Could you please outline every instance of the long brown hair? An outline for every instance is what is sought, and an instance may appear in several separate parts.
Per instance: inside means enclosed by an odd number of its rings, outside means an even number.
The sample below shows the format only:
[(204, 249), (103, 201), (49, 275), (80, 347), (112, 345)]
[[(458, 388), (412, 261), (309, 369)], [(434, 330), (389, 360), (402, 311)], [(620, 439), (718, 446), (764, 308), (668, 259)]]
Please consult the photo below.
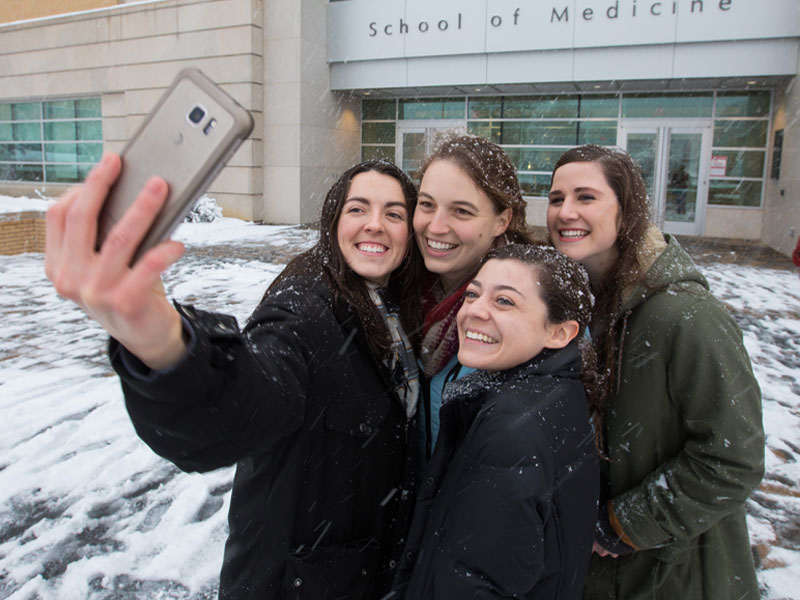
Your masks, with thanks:
[(584, 145), (572, 149), (563, 154), (556, 163), (553, 174), (562, 166), (574, 162), (590, 162), (598, 165), (616, 196), (620, 207), (620, 226), (615, 243), (618, 251), (618, 256), (604, 280), (594, 291), (596, 300), (593, 316), (594, 324), (604, 327), (603, 331), (592, 330), (594, 343), (601, 369), (601, 384), (606, 398), (616, 385), (618, 353), (618, 335), (616, 323), (626, 289), (641, 277), (640, 253), (650, 221), (646, 186), (639, 165), (624, 151), (593, 145)]
[(268, 297), (274, 286), (287, 277), (300, 274), (322, 276), (335, 299), (343, 298), (356, 309), (373, 350), (381, 359), (386, 356), (391, 346), (391, 336), (370, 295), (365, 280), (347, 265), (338, 242), (337, 230), (341, 213), (353, 178), (360, 173), (374, 171), (394, 178), (401, 185), (407, 208), (408, 244), (403, 262), (392, 274), (387, 287), (399, 306), (401, 318), (413, 344), (418, 334), (420, 319), (419, 296), (420, 278), (424, 271), (421, 255), (413, 240), (412, 216), (417, 203), (417, 193), (413, 182), (399, 167), (385, 160), (370, 160), (358, 164), (345, 171), (333, 185), (328, 192), (322, 206), (319, 227), (319, 239), (313, 247), (293, 259), (269, 287), (262, 300)]
[(526, 204), (523, 199), (515, 166), (503, 149), (488, 140), (472, 135), (451, 135), (445, 137), (423, 164), (419, 172), (420, 181), (430, 164), (438, 160), (450, 161), (460, 167), (470, 178), (491, 200), (496, 214), (499, 214), (510, 207), (512, 215), (506, 232), (498, 238), (496, 245), (507, 243), (529, 243), (531, 239), (531, 231), (526, 221)]
[(549, 246), (524, 244), (511, 244), (490, 251), (485, 258), (484, 263), (493, 259), (513, 259), (521, 261), (532, 268), (533, 274), (537, 279), (539, 295), (547, 310), (547, 322), (554, 324), (574, 321), (578, 322), (579, 330), (575, 338), (581, 354), (581, 380), (584, 386), (591, 415), (599, 431), (601, 408), (601, 392), (598, 386), (595, 351), (585, 333), (592, 317), (594, 299), (586, 270), (580, 263)]

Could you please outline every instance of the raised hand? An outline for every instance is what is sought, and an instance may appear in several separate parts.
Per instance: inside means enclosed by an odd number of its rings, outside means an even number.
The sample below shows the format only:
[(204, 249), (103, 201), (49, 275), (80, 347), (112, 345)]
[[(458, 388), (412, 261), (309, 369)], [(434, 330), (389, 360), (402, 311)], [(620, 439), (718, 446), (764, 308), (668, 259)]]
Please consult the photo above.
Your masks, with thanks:
[(149, 179), (131, 207), (111, 231), (99, 251), (95, 249), (98, 215), (109, 190), (119, 175), (121, 168), (120, 158), (114, 154), (106, 154), (98, 165), (92, 170), (83, 184), (68, 191), (46, 213), (46, 231), (45, 271), (59, 295), (76, 303), (134, 355), (151, 368), (164, 368), (178, 361), (185, 351), (180, 316), (165, 295), (160, 275), (184, 254), (184, 246), (179, 242), (167, 241), (156, 246), (141, 257), (133, 266), (128, 266), (135, 251), (166, 199), (168, 190), (166, 182), (156, 177)]

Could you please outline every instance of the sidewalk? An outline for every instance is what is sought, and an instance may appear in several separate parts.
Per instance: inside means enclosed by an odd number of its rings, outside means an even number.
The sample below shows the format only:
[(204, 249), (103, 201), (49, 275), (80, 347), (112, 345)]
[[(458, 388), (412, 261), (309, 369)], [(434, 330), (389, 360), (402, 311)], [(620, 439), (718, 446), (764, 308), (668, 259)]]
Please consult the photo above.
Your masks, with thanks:
[(735, 264), (786, 270), (795, 270), (796, 268), (790, 258), (759, 242), (755, 241), (724, 238), (706, 238), (683, 236), (675, 236), (681, 245), (698, 265), (707, 265), (716, 263)]

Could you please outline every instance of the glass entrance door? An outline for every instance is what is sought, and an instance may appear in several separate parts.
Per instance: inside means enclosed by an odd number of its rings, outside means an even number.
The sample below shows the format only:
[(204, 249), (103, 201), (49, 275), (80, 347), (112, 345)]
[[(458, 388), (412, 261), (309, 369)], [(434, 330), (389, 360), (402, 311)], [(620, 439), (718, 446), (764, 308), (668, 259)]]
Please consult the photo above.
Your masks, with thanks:
[(416, 178), (417, 172), (422, 165), (426, 157), (430, 155), (442, 137), (448, 133), (455, 132), (461, 134), (466, 132), (465, 122), (458, 120), (438, 120), (436, 121), (400, 121), (397, 125), (396, 163), (419, 184)]
[(690, 124), (682, 124), (674, 122), (624, 122), (620, 124), (618, 145), (626, 149), (641, 167), (647, 185), (653, 219), (665, 233), (689, 235), (702, 235), (708, 190), (708, 174), (712, 128), (710, 123), (699, 124), (695, 121)]

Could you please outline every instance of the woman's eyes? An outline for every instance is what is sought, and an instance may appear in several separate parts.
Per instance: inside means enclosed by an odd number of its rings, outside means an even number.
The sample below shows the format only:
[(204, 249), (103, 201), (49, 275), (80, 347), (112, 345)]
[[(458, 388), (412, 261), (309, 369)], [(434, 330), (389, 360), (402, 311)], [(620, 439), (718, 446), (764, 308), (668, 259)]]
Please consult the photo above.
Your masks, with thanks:
[(434, 208), (434, 204), (430, 201), (424, 200), (419, 200), (417, 204), (419, 208), (424, 208), (422, 209), (430, 210)]
[(406, 215), (401, 213), (394, 211), (387, 213), (387, 217), (388, 217), (395, 220), (400, 220), (405, 221), (406, 219)]
[[(549, 197), (549, 205), (561, 205), (564, 201), (564, 197)], [(588, 194), (580, 194), (577, 198), (578, 201), (590, 201), (596, 199), (595, 196)]]
[(504, 306), (514, 306), (514, 302), (512, 300), (507, 297), (502, 296), (497, 298), (497, 303)]
[(467, 299), (474, 299), (478, 297), (478, 295), (475, 291), (467, 289), (464, 293), (464, 298)]

